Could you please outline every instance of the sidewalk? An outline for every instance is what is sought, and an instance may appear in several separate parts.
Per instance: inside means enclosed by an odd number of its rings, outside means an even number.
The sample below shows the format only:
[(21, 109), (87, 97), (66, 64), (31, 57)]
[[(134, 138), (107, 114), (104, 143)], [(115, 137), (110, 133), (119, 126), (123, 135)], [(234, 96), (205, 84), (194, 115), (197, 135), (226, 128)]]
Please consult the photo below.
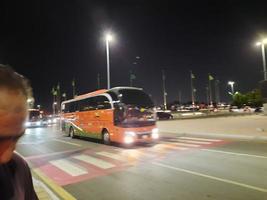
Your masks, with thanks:
[(159, 121), (157, 124), (160, 132), (168, 134), (188, 135), (204, 137), (212, 137), (228, 139), (256, 140), (260, 140), (267, 141), (267, 116), (261, 115), (248, 115), (246, 116), (222, 117), (210, 118), (188, 119), (183, 120), (179, 120)]

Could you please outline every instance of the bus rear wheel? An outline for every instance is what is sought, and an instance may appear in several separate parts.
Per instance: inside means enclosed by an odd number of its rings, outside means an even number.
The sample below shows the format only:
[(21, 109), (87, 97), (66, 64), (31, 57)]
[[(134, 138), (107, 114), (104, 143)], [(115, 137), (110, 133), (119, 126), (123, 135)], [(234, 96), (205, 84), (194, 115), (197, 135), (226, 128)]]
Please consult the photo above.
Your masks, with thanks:
[(110, 143), (110, 135), (108, 131), (106, 130), (104, 130), (102, 136), (103, 143), (106, 145), (110, 145), (111, 141)]
[(75, 137), (74, 132), (74, 131), (73, 127), (70, 127), (69, 131), (69, 135), (72, 139), (73, 138)]

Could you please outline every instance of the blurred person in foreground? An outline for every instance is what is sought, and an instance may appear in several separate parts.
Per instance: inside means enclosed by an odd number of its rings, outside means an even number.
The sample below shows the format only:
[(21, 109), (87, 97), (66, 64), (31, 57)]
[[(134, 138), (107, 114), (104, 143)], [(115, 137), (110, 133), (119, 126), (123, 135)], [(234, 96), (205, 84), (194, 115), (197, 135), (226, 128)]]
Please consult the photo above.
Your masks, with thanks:
[(24, 159), (14, 152), (16, 144), (20, 137), (24, 135), (25, 129), (24, 124), (27, 117), (27, 109), (28, 111), (27, 100), (31, 94), (31, 89), (26, 79), (22, 76), (15, 72), (9, 67), (0, 64), (0, 200), (34, 200), (38, 199), (33, 187), (32, 176), (29, 167)]

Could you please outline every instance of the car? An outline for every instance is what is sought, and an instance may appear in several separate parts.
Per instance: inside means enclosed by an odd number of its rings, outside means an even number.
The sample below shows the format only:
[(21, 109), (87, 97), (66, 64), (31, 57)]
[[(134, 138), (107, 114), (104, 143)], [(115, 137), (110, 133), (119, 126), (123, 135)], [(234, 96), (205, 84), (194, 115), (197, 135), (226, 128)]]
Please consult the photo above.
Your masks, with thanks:
[(47, 116), (49, 117), (46, 117), (48, 124), (50, 125), (59, 123), (60, 119), (59, 117), (55, 116), (56, 117), (51, 116)]
[(27, 128), (44, 127), (48, 125), (48, 124), (47, 120), (43, 117), (41, 112), (39, 111), (41, 110), (35, 109), (29, 109), (29, 115), (27, 120), (25, 124), (26, 129)]
[(263, 107), (259, 107), (255, 108), (254, 112), (259, 113), (263, 112)]
[(157, 111), (156, 114), (157, 119), (160, 120), (165, 119), (165, 120), (169, 119), (173, 119), (173, 115), (171, 113), (162, 111)]

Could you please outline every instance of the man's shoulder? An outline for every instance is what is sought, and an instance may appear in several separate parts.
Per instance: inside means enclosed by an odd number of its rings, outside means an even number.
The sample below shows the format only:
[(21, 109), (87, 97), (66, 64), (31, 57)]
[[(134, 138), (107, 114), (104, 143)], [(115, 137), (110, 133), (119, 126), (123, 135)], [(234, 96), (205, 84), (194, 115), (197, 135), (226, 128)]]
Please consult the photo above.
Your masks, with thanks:
[(20, 166), (20, 167), (23, 166), (27, 168), (28, 168), (28, 164), (27, 163), (21, 156), (16, 153), (13, 153), (13, 155), (11, 161), (11, 165)]

